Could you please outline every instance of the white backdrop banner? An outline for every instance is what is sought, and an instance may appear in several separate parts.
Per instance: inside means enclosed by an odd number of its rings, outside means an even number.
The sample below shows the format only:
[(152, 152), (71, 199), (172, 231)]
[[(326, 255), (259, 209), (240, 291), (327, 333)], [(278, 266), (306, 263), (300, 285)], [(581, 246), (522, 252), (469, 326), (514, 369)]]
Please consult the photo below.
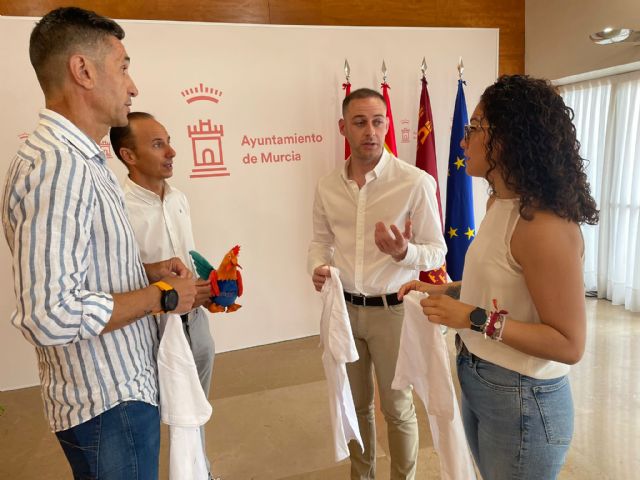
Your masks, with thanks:
[[(458, 57), (464, 57), (467, 100), (471, 111), (484, 88), (495, 80), (498, 62), (498, 29), (314, 27), (214, 24), (174, 22), (120, 21), (126, 32), (124, 43), (132, 60), (130, 72), (140, 91), (132, 109), (150, 112), (167, 128), (177, 153), (171, 183), (188, 195), (198, 250), (216, 267), (228, 249), (239, 243), (245, 291), (239, 301), (244, 307), (233, 314), (215, 314), (210, 321), (219, 352), (318, 334), (320, 305), (305, 268), (307, 248), (311, 237), (311, 214), (316, 181), (343, 161), (344, 142), (338, 131), (345, 57), (350, 62), (352, 88), (367, 87), (380, 90), (382, 60), (386, 61), (399, 155), (411, 164), (415, 162), (421, 60), (426, 57), (436, 139), (440, 185), (444, 205), (450, 130), (456, 89)], [(0, 17), (0, 63), (2, 67), (0, 149), (4, 173), (19, 144), (34, 128), (44, 101), (28, 58), (28, 39), (36, 18)], [(33, 349), (9, 323), (15, 301), (9, 252), (4, 240), (0, 247), (0, 390), (38, 384), (36, 361)], [(475, 186), (477, 225), (484, 211), (486, 187), (479, 182)], [(125, 171), (105, 139), (102, 146), (119, 178), (124, 178)]]

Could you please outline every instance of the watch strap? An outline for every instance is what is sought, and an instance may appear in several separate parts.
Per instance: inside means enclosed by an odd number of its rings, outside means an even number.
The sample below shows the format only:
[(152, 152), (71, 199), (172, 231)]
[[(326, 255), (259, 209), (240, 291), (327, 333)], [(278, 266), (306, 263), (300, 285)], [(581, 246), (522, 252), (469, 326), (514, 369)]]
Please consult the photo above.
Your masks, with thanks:
[(158, 281), (151, 284), (157, 287), (162, 291), (164, 291), (173, 290), (174, 288), (169, 284), (163, 281)]
[(172, 291), (175, 292), (175, 289), (169, 284), (163, 281), (158, 281), (151, 284), (161, 290), (160, 307), (161, 309), (159, 313), (166, 313), (173, 310), (173, 308), (171, 308), (167, 305), (168, 297)]

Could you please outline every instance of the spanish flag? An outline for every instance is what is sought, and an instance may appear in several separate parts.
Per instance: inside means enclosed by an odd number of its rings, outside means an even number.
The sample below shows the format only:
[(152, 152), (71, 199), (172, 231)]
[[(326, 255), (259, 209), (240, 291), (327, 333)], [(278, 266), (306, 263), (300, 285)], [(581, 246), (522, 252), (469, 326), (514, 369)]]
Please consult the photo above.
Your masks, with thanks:
[[(345, 97), (347, 97), (351, 92), (351, 84), (347, 78), (346, 82), (342, 84), (342, 87), (345, 91)], [(345, 139), (345, 160), (347, 160), (350, 156), (350, 147), (348, 142), (346, 138)]]
[(385, 81), (381, 84), (382, 90), (382, 94), (385, 100), (386, 105), (387, 109), (387, 117), (389, 121), (389, 128), (385, 138), (385, 148), (393, 155), (397, 157), (397, 149), (396, 144), (394, 127), (389, 94), (387, 93), (390, 88), (387, 82)]

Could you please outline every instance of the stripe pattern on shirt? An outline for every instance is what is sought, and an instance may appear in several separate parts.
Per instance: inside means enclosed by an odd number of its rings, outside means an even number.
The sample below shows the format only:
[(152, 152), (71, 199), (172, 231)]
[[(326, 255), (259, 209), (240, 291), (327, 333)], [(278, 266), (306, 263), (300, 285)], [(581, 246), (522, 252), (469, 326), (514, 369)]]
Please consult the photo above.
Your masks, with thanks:
[(113, 294), (147, 287), (148, 282), (131, 227), (126, 216), (122, 193), (115, 176), (106, 163), (104, 155), (97, 144), (61, 115), (46, 109), (41, 111), (39, 125), (23, 144), (11, 163), (7, 176), (3, 199), (2, 216), (5, 236), (13, 256), (14, 283), (16, 308), (11, 321), (35, 347), (46, 414), (53, 431), (64, 430), (84, 422), (126, 400), (138, 400), (157, 405), (158, 392), (155, 359), (158, 343), (157, 324), (151, 315), (120, 329), (99, 336), (113, 312)]

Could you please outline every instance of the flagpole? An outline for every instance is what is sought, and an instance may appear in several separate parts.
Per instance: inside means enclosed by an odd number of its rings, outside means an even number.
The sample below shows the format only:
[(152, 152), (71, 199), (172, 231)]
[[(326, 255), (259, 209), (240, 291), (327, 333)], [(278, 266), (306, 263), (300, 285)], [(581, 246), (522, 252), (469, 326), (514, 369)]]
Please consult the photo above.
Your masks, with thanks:
[(465, 82), (463, 78), (464, 66), (462, 57), (459, 57), (457, 68), (458, 72), (458, 82), (451, 132), (450, 150), (448, 166), (447, 191), (445, 225), (445, 239), (448, 249), (446, 257), (448, 273), (453, 281), (461, 280), (464, 266), (464, 260), (467, 250), (475, 235), (475, 225), (473, 203), (472, 183), (471, 179), (466, 173), (466, 160), (461, 142), (464, 137), (464, 127), (468, 122), (468, 118), (464, 88)]
[[(342, 87), (345, 91), (345, 97), (351, 93), (350, 72), (350, 67), (348, 62), (345, 57), (344, 67), (345, 79), (345, 83), (343, 83)], [(345, 150), (344, 157), (346, 161), (350, 156), (350, 147), (348, 142), (345, 137)]]
[[(441, 204), (435, 144), (435, 134), (431, 104), (428, 91), (426, 73), (428, 67), (424, 56), (420, 68), (422, 74), (421, 79), (421, 91), (418, 111), (417, 140), (416, 160), (415, 165), (434, 178), (436, 185), (436, 198), (441, 228), (443, 225), (443, 220)], [(443, 284), (447, 282), (447, 276), (445, 264), (428, 271), (422, 271), (419, 276), (420, 280), (433, 284)]]
[(387, 82), (387, 77), (388, 71), (385, 62), (383, 58), (382, 67), (383, 81), (381, 85), (383, 95), (387, 109), (387, 115), (389, 126), (385, 139), (385, 148), (393, 155), (397, 157), (397, 148), (396, 144), (393, 117), (391, 109), (390, 99), (388, 91), (390, 87)]

